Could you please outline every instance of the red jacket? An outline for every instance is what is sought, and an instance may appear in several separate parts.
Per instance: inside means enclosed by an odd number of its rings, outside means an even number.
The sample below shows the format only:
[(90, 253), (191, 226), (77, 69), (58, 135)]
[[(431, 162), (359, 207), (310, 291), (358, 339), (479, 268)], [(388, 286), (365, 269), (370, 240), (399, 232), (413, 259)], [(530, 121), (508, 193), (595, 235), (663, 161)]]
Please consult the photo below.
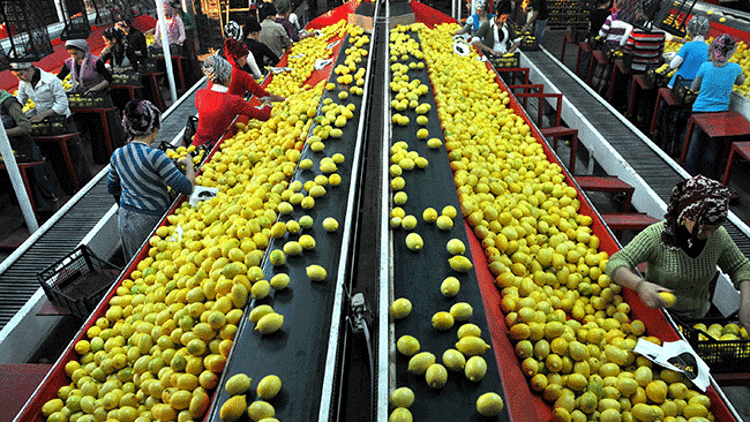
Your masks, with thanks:
[(199, 120), (193, 144), (197, 146), (208, 142), (215, 143), (224, 135), (237, 115), (246, 115), (254, 119), (265, 121), (271, 117), (271, 106), (256, 107), (243, 100), (242, 97), (224, 92), (219, 92), (209, 88), (203, 88), (196, 93), (196, 105), (199, 115)]
[[(232, 70), (230, 83), (228, 93), (233, 95), (244, 96), (246, 91), (248, 91), (255, 96), (259, 98), (271, 95), (265, 90), (254, 80), (250, 74), (233, 66)], [(207, 86), (209, 89), (213, 86), (213, 82), (208, 81)]]

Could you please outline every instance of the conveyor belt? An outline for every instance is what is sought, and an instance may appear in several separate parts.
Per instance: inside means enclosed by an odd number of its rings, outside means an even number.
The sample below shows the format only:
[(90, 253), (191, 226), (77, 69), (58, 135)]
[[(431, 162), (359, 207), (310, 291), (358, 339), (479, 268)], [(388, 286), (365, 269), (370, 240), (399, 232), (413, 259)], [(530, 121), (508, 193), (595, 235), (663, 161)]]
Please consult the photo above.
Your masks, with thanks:
[[(587, 119), (602, 135), (609, 143), (647, 183), (665, 203), (668, 203), (674, 186), (683, 178), (675, 169), (653, 150), (612, 112), (607, 108), (599, 105), (598, 98), (593, 95), (580, 84), (578, 80), (566, 72), (560, 62), (551, 58), (542, 51), (524, 53), (527, 59), (533, 63), (564, 95), (578, 110), (585, 113)], [(750, 238), (730, 221), (723, 225), (744, 255), (750, 256)]]
[[(78, 199), (71, 207), (66, 206), (52, 218), (54, 222), (50, 226), (39, 228), (45, 232), (0, 274), (0, 330), (2, 330), (10, 320), (24, 305), (40, 287), (35, 275), (74, 249), (113, 205), (113, 198), (106, 190), (106, 173), (109, 167), (105, 167), (100, 174), (95, 176), (95, 181), (84, 187), (85, 192), (81, 197), (75, 196), (71, 201)], [(184, 128), (187, 116), (196, 114), (194, 97), (196, 90), (192, 90), (181, 99), (181, 103), (170, 111), (162, 123), (162, 128), (157, 139), (167, 141), (173, 139)], [(205, 84), (202, 80), (199, 84)]]

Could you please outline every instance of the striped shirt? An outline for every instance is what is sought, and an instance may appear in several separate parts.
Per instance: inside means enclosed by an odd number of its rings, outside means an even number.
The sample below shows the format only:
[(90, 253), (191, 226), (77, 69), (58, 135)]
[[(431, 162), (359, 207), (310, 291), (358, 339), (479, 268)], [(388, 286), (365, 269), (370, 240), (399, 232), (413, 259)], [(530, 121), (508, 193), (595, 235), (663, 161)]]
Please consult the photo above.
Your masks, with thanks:
[(189, 179), (182, 174), (165, 153), (139, 142), (131, 142), (125, 146), (117, 149), (111, 157), (111, 164), (107, 180), (107, 189), (109, 193), (114, 195), (121, 194), (120, 206), (127, 209), (153, 215), (161, 215), (172, 205), (168, 186), (177, 192), (189, 196), (193, 190), (193, 186)]
[(658, 66), (666, 35), (664, 31), (656, 30), (650, 31), (638, 28), (631, 32), (624, 49), (625, 53), (633, 54), (633, 58), (631, 66), (632, 71), (641, 73), (645, 72), (647, 66)]
[(611, 49), (617, 49), (625, 44), (632, 29), (632, 26), (626, 22), (617, 19), (618, 12), (611, 15), (606, 19), (604, 24), (599, 31), (599, 36), (606, 39), (607, 47)]

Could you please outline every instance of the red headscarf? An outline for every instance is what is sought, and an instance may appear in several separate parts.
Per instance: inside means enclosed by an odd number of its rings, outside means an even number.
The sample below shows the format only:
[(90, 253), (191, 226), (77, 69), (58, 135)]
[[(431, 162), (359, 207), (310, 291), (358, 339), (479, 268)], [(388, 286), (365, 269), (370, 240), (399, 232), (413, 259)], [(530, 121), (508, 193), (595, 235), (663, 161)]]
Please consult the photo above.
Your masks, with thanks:
[(224, 49), (225, 55), (227, 59), (232, 65), (236, 67), (236, 59), (243, 57), (245, 57), (249, 54), (249, 50), (243, 42), (231, 38), (227, 38), (224, 43)]

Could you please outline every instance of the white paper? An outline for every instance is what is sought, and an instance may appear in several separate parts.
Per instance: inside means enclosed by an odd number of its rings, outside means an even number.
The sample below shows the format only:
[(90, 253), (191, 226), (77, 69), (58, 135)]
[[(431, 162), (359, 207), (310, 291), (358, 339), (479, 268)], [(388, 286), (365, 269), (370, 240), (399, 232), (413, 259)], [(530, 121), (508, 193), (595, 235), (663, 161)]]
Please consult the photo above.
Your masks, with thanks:
[(179, 242), (182, 238), (182, 237), (185, 232), (183, 228), (178, 224), (174, 231), (173, 235), (166, 241), (170, 242)]
[(329, 45), (325, 48), (329, 50), (337, 45), (342, 41), (340, 40), (337, 41), (329, 44)]
[(219, 190), (218, 188), (200, 186), (196, 185), (191, 195), (189, 200), (189, 204), (194, 207), (201, 201), (213, 198), (217, 194)]
[(454, 53), (455, 53), (462, 56), (468, 56), (470, 52), (470, 51), (469, 47), (465, 44), (455, 41), (454, 42)]
[(284, 72), (290, 72), (294, 69), (287, 67), (270, 67), (270, 71), (274, 73), (274, 74), (278, 74)]
[(640, 354), (653, 362), (673, 371), (680, 372), (698, 388), (704, 392), (710, 383), (709, 375), (710, 371), (708, 365), (695, 353), (690, 345), (686, 341), (682, 340), (664, 343), (660, 346), (641, 338), (632, 352)]
[(728, 317), (736, 312), (740, 308), (741, 300), (741, 296), (729, 279), (722, 271), (719, 276), (713, 293), (712, 302), (714, 304), (724, 317)]
[(316, 70), (320, 70), (328, 65), (333, 62), (333, 61), (332, 57), (331, 59), (322, 59), (316, 60), (314, 67)]
[(479, 55), (475, 60), (477, 61), (486, 62), (488, 61), (487, 57), (484, 55)]

